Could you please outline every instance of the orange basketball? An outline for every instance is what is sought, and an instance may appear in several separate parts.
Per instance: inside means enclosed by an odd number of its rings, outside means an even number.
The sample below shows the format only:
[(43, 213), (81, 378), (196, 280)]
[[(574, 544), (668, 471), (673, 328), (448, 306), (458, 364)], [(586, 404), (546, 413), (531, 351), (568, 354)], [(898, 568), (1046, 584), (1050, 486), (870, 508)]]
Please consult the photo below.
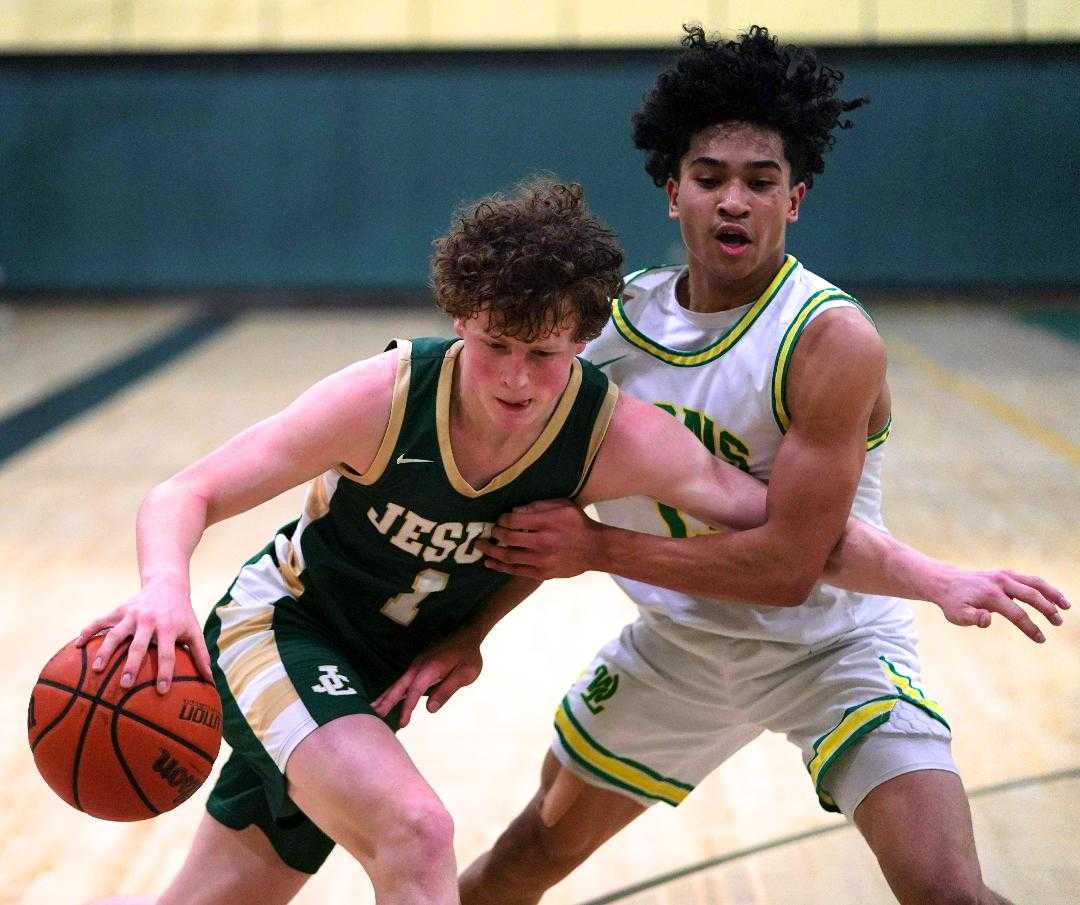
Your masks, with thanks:
[(192, 795), (209, 775), (220, 746), (222, 716), (220, 699), (214, 686), (200, 677), (187, 650), (177, 646), (174, 680), (167, 695), (160, 695), (154, 686), (157, 667), (156, 647), (151, 647), (130, 689), (119, 686), (128, 645), (124, 643), (115, 651), (101, 673), (90, 668), (103, 637), (97, 635), (82, 649), (69, 642), (45, 666), (30, 697), (28, 717), (29, 742), (39, 772), (52, 789), (71, 806), (104, 820), (129, 821), (145, 819), (174, 808)]

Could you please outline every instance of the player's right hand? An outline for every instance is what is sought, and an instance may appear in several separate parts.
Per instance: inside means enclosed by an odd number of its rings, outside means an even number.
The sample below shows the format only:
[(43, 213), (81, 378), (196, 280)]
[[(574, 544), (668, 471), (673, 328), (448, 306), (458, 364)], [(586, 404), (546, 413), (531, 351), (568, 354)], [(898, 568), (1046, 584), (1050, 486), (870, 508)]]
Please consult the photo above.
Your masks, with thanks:
[(107, 631), (92, 664), (93, 671), (101, 671), (119, 645), (127, 639), (132, 638), (120, 682), (121, 687), (127, 688), (133, 684), (151, 642), (157, 646), (157, 691), (164, 695), (171, 685), (175, 666), (175, 646), (182, 641), (190, 650), (197, 669), (207, 681), (213, 681), (209, 655), (201, 629), (185, 590), (169, 578), (149, 581), (139, 593), (110, 612), (88, 624), (75, 639), (76, 646), (84, 646), (90, 638), (102, 631)]
[(961, 626), (989, 627), (994, 612), (1002, 615), (1034, 642), (1042, 643), (1046, 640), (1044, 634), (1017, 601), (1022, 602), (1040, 613), (1054, 626), (1062, 626), (1063, 620), (1059, 610), (1070, 609), (1070, 603), (1060, 591), (1038, 576), (1026, 575), (1003, 569), (991, 571), (971, 571), (949, 567), (946, 573), (947, 578), (933, 602), (937, 603), (950, 623)]
[(398, 728), (406, 727), (421, 696), (428, 694), (427, 710), (432, 713), (441, 708), (452, 695), (478, 678), (482, 670), (483, 662), (478, 639), (465, 629), (444, 639), (416, 657), (404, 674), (371, 703), (377, 715), (384, 718), (399, 702), (403, 702)]

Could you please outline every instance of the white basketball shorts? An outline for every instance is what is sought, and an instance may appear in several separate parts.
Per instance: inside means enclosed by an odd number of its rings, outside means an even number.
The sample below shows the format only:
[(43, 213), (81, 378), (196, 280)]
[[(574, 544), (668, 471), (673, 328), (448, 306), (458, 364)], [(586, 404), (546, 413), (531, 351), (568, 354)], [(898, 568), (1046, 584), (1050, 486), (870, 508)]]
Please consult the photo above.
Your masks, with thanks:
[(801, 645), (709, 635), (651, 614), (628, 625), (618, 638), (605, 645), (557, 708), (552, 752), (563, 764), (587, 783), (619, 791), (647, 806), (660, 801), (677, 806), (702, 779), (765, 729), (781, 733), (799, 747), (822, 808), (851, 815), (868, 792), (884, 781), (912, 770), (935, 769), (957, 772), (950, 753), (950, 730), (939, 706), (923, 692), (914, 641), (903, 632), (871, 625), (848, 633), (817, 649)]

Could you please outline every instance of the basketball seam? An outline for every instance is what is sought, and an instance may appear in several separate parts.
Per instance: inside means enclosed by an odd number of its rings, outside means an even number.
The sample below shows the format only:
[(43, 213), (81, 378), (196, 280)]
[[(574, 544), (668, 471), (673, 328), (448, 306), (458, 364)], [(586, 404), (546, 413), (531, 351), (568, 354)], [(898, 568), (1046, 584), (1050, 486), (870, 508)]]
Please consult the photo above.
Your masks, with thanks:
[[(186, 748), (212, 765), (217, 759), (192, 743), (140, 715), (124, 709), (122, 715), (150, 728)], [(134, 693), (154, 685), (153, 680), (132, 688), (115, 704), (102, 700), (97, 702), (103, 708), (114, 711), (120, 709), (123, 703)], [(75, 689), (53, 680), (39, 680), (39, 684), (63, 690), (74, 691), (73, 698), (83, 698), (94, 702), (90, 693)], [(173, 682), (198, 682), (202, 684), (209, 684), (199, 677), (175, 677)]]
[[(103, 693), (112, 677), (125, 660), (125, 651), (119, 651), (115, 662), (99, 682), (97, 693), (91, 700), (89, 710), (80, 734), (73, 760), (72, 777), (72, 794), (75, 806), (78, 810), (83, 811), (78, 789), (79, 766), (94, 711), (101, 700)], [(81, 656), (84, 664), (87, 658), (87, 654), (84, 646)], [(81, 686), (77, 693), (80, 697), (83, 693)]]
[(145, 806), (151, 811), (152, 815), (157, 815), (161, 813), (149, 800), (136, 779), (124, 756), (119, 743), (118, 732), (119, 718), (122, 712), (118, 707), (113, 710), (111, 721), (110, 733), (115, 755), (130, 784)]
[[(43, 737), (64, 719), (78, 698), (86, 672), (87, 659), (85, 648), (82, 647), (80, 672), (77, 689), (69, 686), (55, 686), (74, 693), (56, 718), (43, 729), (30, 746), (33, 753)], [(52, 685), (51, 681), (39, 679), (37, 684)]]
[[(144, 724), (203, 758), (212, 766), (216, 759), (192, 743), (162, 727), (134, 713), (124, 710), (123, 715)], [(155, 681), (148, 681), (132, 688), (117, 702), (116, 707), (118, 711), (122, 709), (127, 700), (137, 692), (155, 685)], [(196, 682), (207, 685), (211, 684), (196, 675), (188, 677), (174, 677), (173, 684), (184, 682)]]

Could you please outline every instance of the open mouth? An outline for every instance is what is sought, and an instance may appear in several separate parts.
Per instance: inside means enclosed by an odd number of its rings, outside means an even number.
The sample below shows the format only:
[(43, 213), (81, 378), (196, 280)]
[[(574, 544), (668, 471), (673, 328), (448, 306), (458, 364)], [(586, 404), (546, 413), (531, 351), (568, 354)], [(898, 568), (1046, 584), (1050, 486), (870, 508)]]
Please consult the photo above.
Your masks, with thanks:
[(521, 412), (526, 410), (529, 406), (532, 400), (530, 399), (514, 402), (498, 398), (497, 400), (506, 410), (514, 412)]
[(739, 228), (729, 227), (723, 227), (714, 233), (715, 237), (725, 251), (731, 254), (736, 254), (740, 253), (751, 244), (751, 239), (745, 231)]

